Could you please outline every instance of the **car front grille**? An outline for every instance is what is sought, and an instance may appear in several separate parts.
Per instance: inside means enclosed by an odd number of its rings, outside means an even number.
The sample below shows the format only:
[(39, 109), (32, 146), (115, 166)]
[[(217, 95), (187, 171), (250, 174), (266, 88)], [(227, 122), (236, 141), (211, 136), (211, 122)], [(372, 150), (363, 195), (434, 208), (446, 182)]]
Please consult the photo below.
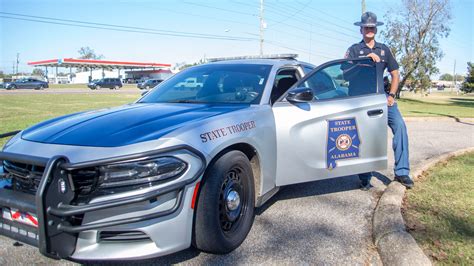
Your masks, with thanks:
[(40, 166), (31, 165), (9, 161), (3, 161), (3, 165), (5, 173), (9, 175), (12, 179), (12, 189), (18, 191), (35, 195), (39, 185), (45, 168)]
[[(3, 169), (7, 177), (11, 178), (12, 188), (10, 189), (30, 194), (35, 195), (41, 180), (45, 168), (44, 167), (10, 161), (5, 160), (3, 163)], [(86, 195), (91, 193), (95, 188), (97, 181), (97, 172), (92, 168), (90, 169), (85, 169), (72, 171), (71, 174), (74, 185), (74, 190), (81, 195)]]
[(140, 231), (101, 231), (99, 234), (99, 241), (102, 242), (123, 242), (142, 241), (151, 241), (151, 239), (144, 233)]

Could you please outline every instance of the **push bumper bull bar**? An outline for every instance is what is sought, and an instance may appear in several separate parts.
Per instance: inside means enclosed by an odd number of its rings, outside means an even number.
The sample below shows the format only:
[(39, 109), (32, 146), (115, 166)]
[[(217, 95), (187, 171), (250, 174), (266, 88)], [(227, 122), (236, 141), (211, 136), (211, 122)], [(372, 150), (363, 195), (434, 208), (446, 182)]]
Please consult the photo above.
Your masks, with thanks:
[[(0, 207), (15, 208), (25, 212), (30, 212), (36, 214), (38, 219), (38, 241), (33, 241), (0, 227), (0, 233), (29, 244), (37, 245), (41, 253), (51, 258), (58, 259), (70, 257), (75, 249), (78, 233), (84, 231), (137, 222), (158, 218), (172, 214), (182, 207), (185, 186), (194, 183), (204, 172), (206, 165), (206, 160), (203, 154), (188, 145), (179, 145), (168, 148), (136, 154), (80, 163), (70, 163), (66, 156), (57, 156), (50, 159), (25, 155), (21, 155), (5, 152), (0, 152), (0, 161), (7, 160), (45, 167), (38, 189), (35, 196), (6, 189), (0, 189)], [(143, 194), (125, 197), (112, 200), (81, 205), (71, 205), (75, 192), (70, 189), (61, 194), (59, 187), (61, 182), (66, 182), (71, 189), (72, 179), (66, 172), (73, 170), (127, 160), (150, 157), (165, 153), (173, 152), (179, 150), (185, 150), (198, 157), (201, 162), (201, 167), (192, 178), (171, 184)], [(81, 215), (86, 213), (150, 200), (174, 191), (177, 192), (177, 199), (172, 208), (152, 214), (109, 221), (77, 225), (71, 224), (70, 220), (71, 216)], [(20, 229), (26, 225), (19, 225)]]

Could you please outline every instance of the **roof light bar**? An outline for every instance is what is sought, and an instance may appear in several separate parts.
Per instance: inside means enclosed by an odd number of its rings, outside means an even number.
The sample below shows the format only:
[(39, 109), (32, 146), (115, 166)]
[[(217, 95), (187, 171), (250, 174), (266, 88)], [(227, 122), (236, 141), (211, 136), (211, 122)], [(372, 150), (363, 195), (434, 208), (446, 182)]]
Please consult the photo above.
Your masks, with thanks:
[(242, 56), (230, 57), (210, 58), (206, 59), (210, 62), (223, 61), (230, 60), (249, 59), (284, 59), (295, 60), (298, 56), (298, 54), (269, 54), (271, 55), (266, 55)]

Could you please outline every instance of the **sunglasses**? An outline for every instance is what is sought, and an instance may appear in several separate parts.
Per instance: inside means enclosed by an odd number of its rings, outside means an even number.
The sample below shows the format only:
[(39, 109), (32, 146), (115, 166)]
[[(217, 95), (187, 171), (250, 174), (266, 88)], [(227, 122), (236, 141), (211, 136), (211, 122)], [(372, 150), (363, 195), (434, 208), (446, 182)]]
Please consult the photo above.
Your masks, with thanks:
[(372, 30), (372, 31), (376, 29), (376, 27), (363, 27), (364, 30)]

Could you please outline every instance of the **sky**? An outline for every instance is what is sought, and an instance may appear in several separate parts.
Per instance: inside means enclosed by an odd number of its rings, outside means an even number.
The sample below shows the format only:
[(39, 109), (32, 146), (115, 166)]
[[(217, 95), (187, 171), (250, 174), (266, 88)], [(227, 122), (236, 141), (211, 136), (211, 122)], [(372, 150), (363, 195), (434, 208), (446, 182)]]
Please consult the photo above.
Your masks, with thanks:
[[(89, 46), (108, 60), (165, 63), (173, 64), (192, 63), (204, 58), (250, 55), (258, 55), (260, 50), (259, 33), (260, 0), (202, 0), (198, 1), (184, 0), (103, 0), (99, 1), (83, 0), (0, 0), (0, 70), (10, 74), (19, 53), (19, 72), (31, 72), (33, 68), (28, 66), (26, 62), (60, 58), (77, 58), (79, 48)], [(297, 53), (299, 59), (317, 65), (332, 60), (342, 58), (350, 45), (361, 40), (359, 30), (353, 23), (360, 20), (361, 0), (264, 0), (264, 18), (265, 24), (263, 50), (264, 54)], [(456, 74), (466, 74), (468, 61), (474, 61), (473, 37), (474, 33), (474, 0), (451, 0), (453, 18), (449, 23), (451, 30), (449, 37), (440, 41), (444, 56), (437, 65), (441, 73), (453, 73), (456, 61)], [(377, 14), (380, 21), (384, 21), (384, 16), (401, 6), (401, 1), (379, 0), (366, 0), (366, 9)]]

